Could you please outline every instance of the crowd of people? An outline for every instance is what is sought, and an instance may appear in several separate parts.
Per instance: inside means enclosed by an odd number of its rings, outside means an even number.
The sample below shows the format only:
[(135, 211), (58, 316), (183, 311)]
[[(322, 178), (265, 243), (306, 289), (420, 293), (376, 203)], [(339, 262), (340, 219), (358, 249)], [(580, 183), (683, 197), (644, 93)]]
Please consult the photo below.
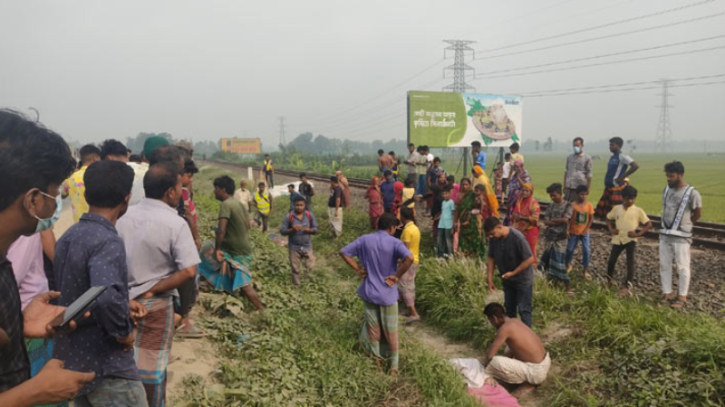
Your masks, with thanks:
[[(213, 179), (214, 196), (220, 203), (214, 241), (202, 241), (194, 199), (193, 176), (198, 172), (190, 145), (172, 145), (163, 137), (149, 137), (136, 161), (123, 144), (115, 140), (80, 148), (78, 163), (61, 136), (16, 112), (2, 110), (0, 116), (0, 187), (5, 192), (0, 199), (0, 368), (0, 405), (25, 406), (71, 402), (76, 406), (164, 406), (166, 397), (167, 368), (174, 336), (197, 338), (206, 334), (190, 318), (202, 275), (214, 289), (246, 296), (258, 311), (266, 308), (252, 284), (253, 249), (249, 229), (255, 226), (266, 232), (275, 206), (271, 191), (274, 171), (270, 157), (265, 156), (263, 180), (251, 191), (244, 179), (238, 184), (227, 175)], [(458, 255), (486, 261), (488, 290), (495, 291), (494, 272), (497, 268), (504, 292), (504, 304), (490, 303), (483, 312), (498, 332), (482, 364), (486, 374), (505, 383), (537, 385), (544, 381), (551, 361), (532, 327), (533, 281), (536, 267), (574, 296), (570, 275), (574, 251), (581, 242), (583, 276), (590, 274), (590, 231), (595, 214), (605, 218), (613, 241), (606, 275), (614, 283), (617, 257), (626, 250), (628, 271), (618, 294), (627, 295), (634, 277), (636, 240), (653, 226), (645, 213), (635, 205), (637, 192), (627, 179), (639, 166), (621, 151), (622, 139), (610, 139), (611, 156), (605, 178), (606, 189), (596, 209), (587, 200), (592, 178), (592, 159), (583, 152), (583, 139), (573, 141), (573, 154), (567, 158), (563, 184), (555, 183), (546, 188), (551, 200), (543, 215), (517, 143), (493, 170), (493, 183), (486, 174), (486, 155), (477, 141), (472, 144), (473, 171), (457, 182), (428, 147), (409, 145), (409, 154), (403, 159), (405, 178), (395, 155), (379, 150), (379, 176), (374, 176), (365, 194), (372, 233), (363, 234), (344, 246), (339, 255), (362, 280), (356, 294), (363, 300), (364, 318), (359, 337), (363, 348), (394, 374), (399, 371), (398, 304), (406, 306), (406, 324), (422, 319), (415, 306), (415, 280), (421, 261), (421, 235), (425, 216), (430, 218), (435, 255), (444, 261)], [(684, 181), (684, 167), (679, 161), (666, 164), (667, 186), (663, 194), (663, 214), (659, 232), (663, 303), (680, 308), (686, 301), (690, 276), (689, 265), (693, 226), (700, 216), (702, 204), (700, 193)], [(311, 203), (316, 190), (303, 172), (298, 185), (288, 184), (289, 208), (284, 205), (280, 233), (287, 238), (292, 285), (301, 285), (303, 273), (316, 267), (312, 237), (321, 231)], [(330, 178), (326, 217), (332, 238), (342, 237), (344, 212), (351, 209), (350, 183), (340, 171)], [(93, 287), (106, 287), (89, 313), (60, 330), (55, 318)], [(74, 223), (56, 242), (51, 227), (60, 217), (64, 196), (70, 198)], [(672, 261), (679, 272), (678, 296), (672, 293)], [(543, 249), (537, 252), (540, 225), (545, 227)], [(496, 355), (504, 343), (510, 348), (502, 357)]]

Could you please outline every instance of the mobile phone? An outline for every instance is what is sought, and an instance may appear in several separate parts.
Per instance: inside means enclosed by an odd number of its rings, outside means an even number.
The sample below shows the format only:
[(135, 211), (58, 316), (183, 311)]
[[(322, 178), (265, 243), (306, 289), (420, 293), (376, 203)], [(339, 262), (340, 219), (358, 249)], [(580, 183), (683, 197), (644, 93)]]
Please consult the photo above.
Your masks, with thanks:
[(107, 286), (93, 286), (71, 304), (50, 323), (55, 331), (64, 331), (68, 330), (71, 321), (77, 321), (82, 318), (85, 313), (91, 308), (97, 298), (106, 290)]

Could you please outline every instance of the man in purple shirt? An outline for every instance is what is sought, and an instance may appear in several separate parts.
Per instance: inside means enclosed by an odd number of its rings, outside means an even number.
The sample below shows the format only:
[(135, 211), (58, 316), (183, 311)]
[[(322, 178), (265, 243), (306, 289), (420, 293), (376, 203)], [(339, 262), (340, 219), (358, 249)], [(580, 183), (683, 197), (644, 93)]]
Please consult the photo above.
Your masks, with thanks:
[(115, 227), (116, 222), (127, 210), (135, 172), (125, 163), (108, 160), (97, 162), (89, 166), (84, 175), (85, 195), (90, 211), (82, 215), (78, 223), (72, 226), (57, 243), (54, 259), (54, 273), (61, 292), (59, 305), (68, 306), (92, 286), (106, 286), (106, 291), (98, 297), (91, 311), (91, 316), (72, 333), (59, 335), (55, 340), (54, 356), (64, 361), (68, 369), (96, 372), (95, 379), (83, 387), (74, 398), (74, 406), (147, 406), (146, 396), (134, 359), (133, 345), (135, 341), (134, 325), (130, 313), (145, 314), (145, 308), (137, 301), (129, 301), (128, 280), (125, 246)]
[[(397, 224), (397, 218), (392, 213), (385, 213), (379, 218), (377, 232), (362, 236), (342, 249), (340, 253), (345, 262), (356, 271), (363, 281), (356, 292), (363, 301), (364, 309), (364, 322), (360, 336), (360, 340), (367, 352), (371, 354), (380, 368), (383, 359), (389, 360), (391, 374), (397, 374), (399, 361), (398, 346), (398, 292), (396, 284), (409, 268), (415, 259), (403, 242), (393, 237)], [(361, 266), (352, 258), (357, 256)]]

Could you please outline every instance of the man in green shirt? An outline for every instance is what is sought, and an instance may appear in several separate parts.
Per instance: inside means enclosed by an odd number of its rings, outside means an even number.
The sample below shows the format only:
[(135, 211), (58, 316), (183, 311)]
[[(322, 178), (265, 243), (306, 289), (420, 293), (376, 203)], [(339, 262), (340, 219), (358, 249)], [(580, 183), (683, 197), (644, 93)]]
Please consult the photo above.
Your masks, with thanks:
[(252, 285), (250, 268), (253, 255), (253, 251), (249, 236), (249, 222), (246, 211), (241, 202), (233, 198), (235, 183), (228, 175), (214, 179), (214, 193), (217, 200), (221, 201), (215, 243), (208, 242), (201, 246), (202, 262), (198, 270), (219, 290), (224, 290), (230, 293), (234, 293), (239, 289), (253, 304), (259, 310), (265, 309)]

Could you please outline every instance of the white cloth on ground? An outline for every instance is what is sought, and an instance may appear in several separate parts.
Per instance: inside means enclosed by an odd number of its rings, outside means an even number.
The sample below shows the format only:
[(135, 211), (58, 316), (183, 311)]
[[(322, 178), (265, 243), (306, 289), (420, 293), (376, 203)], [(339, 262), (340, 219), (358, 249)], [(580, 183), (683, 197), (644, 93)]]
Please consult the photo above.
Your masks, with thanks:
[(460, 372), (463, 376), (468, 387), (475, 388), (479, 388), (484, 385), (485, 381), (489, 376), (485, 373), (485, 368), (478, 359), (472, 358), (455, 358), (448, 361), (453, 365), (454, 369)]

